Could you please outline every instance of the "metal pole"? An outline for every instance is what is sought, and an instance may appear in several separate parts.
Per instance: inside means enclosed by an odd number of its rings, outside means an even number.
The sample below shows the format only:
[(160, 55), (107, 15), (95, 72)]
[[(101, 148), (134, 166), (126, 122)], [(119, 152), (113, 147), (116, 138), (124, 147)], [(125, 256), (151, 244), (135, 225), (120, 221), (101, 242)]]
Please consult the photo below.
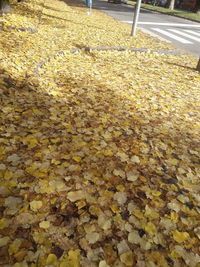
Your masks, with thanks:
[(89, 9), (89, 11), (87, 11), (87, 15), (91, 15), (92, 13), (92, 0), (86, 0), (87, 2), (87, 6)]
[(200, 73), (200, 57), (197, 65), (197, 68), (196, 68)]
[(139, 15), (141, 3), (142, 0), (137, 0), (134, 14), (133, 22), (132, 27), (131, 36), (135, 36), (136, 32), (136, 29)]

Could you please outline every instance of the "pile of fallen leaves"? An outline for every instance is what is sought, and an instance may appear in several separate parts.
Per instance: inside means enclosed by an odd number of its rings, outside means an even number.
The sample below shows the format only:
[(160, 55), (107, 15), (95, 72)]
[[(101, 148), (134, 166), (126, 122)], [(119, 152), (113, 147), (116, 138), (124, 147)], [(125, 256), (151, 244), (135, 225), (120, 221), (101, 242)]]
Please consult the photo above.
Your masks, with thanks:
[[(200, 266), (200, 156), (199, 138), (200, 134), (200, 75), (194, 70), (198, 60), (186, 55), (178, 56), (126, 51), (99, 51), (81, 50), (82, 48), (102, 46), (121, 47), (130, 47), (168, 50), (173, 48), (168, 45), (140, 32), (136, 38), (130, 36), (130, 27), (114, 20), (102, 13), (95, 11), (89, 17), (85, 6), (75, 1), (50, 1), (34, 0), (26, 3), (14, 4), (12, 14), (0, 18), (1, 31), (0, 50), (0, 179), (0, 266), (9, 267), (38, 267), (42, 266), (71, 267), (119, 267), (134, 266), (141, 267)], [(79, 48), (79, 52), (71, 53), (73, 48)]]

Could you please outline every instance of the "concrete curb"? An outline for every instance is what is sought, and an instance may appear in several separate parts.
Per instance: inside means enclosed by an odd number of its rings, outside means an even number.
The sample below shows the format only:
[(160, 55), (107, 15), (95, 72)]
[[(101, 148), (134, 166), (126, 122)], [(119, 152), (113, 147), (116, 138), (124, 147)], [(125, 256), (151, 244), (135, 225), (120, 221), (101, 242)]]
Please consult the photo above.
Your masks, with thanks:
[(99, 47), (90, 47), (80, 48), (82, 49), (77, 48), (69, 50), (61, 51), (57, 52), (51, 56), (44, 58), (42, 62), (41, 62), (36, 65), (34, 73), (37, 75), (39, 75), (38, 71), (48, 62), (52, 59), (51, 58), (60, 56), (61, 55), (65, 55), (66, 52), (74, 54), (77, 53), (84, 52), (89, 53), (93, 51), (120, 51), (124, 52), (126, 51), (144, 53), (155, 53), (159, 55), (167, 55), (180, 56), (185, 54), (183, 53), (178, 51), (168, 50), (157, 50), (149, 49), (143, 48), (145, 49), (139, 48), (133, 48), (135, 47), (130, 48), (120, 47), (115, 47), (101, 46)]
[(11, 27), (11, 26), (6, 28), (0, 27), (0, 31), (13, 30), (20, 31), (24, 32), (37, 33), (37, 30), (30, 28), (21, 28)]

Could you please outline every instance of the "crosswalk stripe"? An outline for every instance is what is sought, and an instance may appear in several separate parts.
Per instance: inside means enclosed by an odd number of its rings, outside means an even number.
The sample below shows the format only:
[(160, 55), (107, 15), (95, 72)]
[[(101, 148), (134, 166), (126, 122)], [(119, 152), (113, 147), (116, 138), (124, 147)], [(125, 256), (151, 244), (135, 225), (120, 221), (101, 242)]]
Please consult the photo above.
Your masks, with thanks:
[(182, 32), (178, 30), (172, 29), (167, 29), (170, 31), (174, 33), (176, 33), (183, 36), (196, 41), (199, 42), (200, 42), (200, 38), (193, 36), (192, 36), (189, 34)]
[(171, 43), (171, 41), (166, 39), (162, 37), (157, 34), (156, 34), (152, 31), (151, 31), (148, 29), (142, 27), (138, 27), (139, 29), (145, 33), (146, 33), (159, 39), (166, 42)]
[[(141, 25), (149, 25), (164, 26), (180, 27), (181, 27), (197, 28), (199, 30), (198, 28), (200, 28), (200, 25), (198, 24), (189, 24), (173, 23), (162, 23), (158, 22), (160, 23), (156, 22), (140, 22), (139, 20), (138, 24)], [(133, 20), (124, 20), (121, 22), (129, 23), (127, 24), (132, 24), (133, 22)]]
[[(152, 22), (140, 22), (139, 20), (138, 24), (143, 25), (152, 25), (165, 26), (180, 27), (188, 27), (192, 28), (192, 27), (196, 28), (200, 28), (200, 24), (189, 24), (173, 23), (168, 23)], [(132, 23), (132, 21), (127, 21), (127, 23)]]
[(167, 36), (180, 42), (184, 44), (192, 44), (192, 42), (183, 38), (177, 36), (165, 30), (162, 30), (158, 28), (151, 28), (151, 29), (160, 33)]
[(200, 36), (200, 32), (195, 32), (191, 30), (184, 30), (184, 31), (192, 34), (198, 36)]

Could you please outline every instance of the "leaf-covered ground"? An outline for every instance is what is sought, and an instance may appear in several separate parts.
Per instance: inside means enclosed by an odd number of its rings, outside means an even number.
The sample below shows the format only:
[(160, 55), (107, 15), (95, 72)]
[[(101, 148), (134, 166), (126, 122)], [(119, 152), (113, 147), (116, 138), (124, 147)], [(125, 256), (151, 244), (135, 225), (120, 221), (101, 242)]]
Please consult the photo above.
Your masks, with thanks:
[(195, 69), (198, 60), (186, 55), (177, 56), (125, 51), (91, 51), (83, 50), (71, 54), (70, 49), (102, 46), (147, 48), (157, 50), (169, 50), (174, 48), (138, 31), (137, 37), (130, 37), (130, 27), (114, 20), (106, 15), (95, 11), (89, 17), (84, 5), (74, 1), (33, 0), (26, 3), (13, 3), (13, 14), (0, 17), (0, 108), (0, 242), (0, 267), (41, 267), (45, 266), (68, 267), (127, 267), (167, 267), (200, 266), (200, 147), (199, 143), (200, 129), (200, 75)]

